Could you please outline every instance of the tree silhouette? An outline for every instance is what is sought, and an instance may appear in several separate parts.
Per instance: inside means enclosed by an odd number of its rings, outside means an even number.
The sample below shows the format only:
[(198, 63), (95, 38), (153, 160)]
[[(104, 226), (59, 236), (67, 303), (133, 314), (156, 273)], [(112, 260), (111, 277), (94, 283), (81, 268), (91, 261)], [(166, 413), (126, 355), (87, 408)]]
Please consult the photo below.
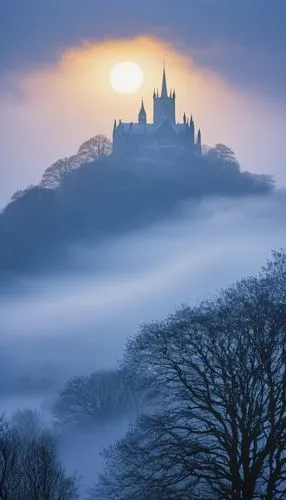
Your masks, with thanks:
[(20, 494), (18, 498), (22, 500), (37, 500), (41, 499), (50, 500), (74, 500), (78, 498), (77, 489), (77, 480), (76, 476), (66, 476), (64, 469), (58, 460), (57, 455), (56, 441), (50, 433), (44, 433), (36, 439), (25, 440), (22, 445), (21, 460), (19, 468), (20, 478)]
[(18, 473), (17, 475), (19, 460), (19, 448), (16, 433), (11, 429), (9, 427), (3, 415), (0, 415), (0, 500), (12, 500), (12, 494), (14, 487), (18, 487)]
[(137, 336), (128, 341), (124, 364), (132, 376), (144, 381), (145, 392), (157, 405), (155, 412), (141, 417), (131, 432), (106, 453), (107, 469), (94, 493), (95, 497), (115, 499), (118, 491), (125, 500), (133, 498), (176, 498), (248, 499), (263, 498), (268, 500), (285, 498), (286, 468), (286, 253), (276, 253), (259, 276), (245, 279), (223, 292), (216, 298), (193, 308), (184, 307), (162, 322), (145, 325)]
[(228, 169), (239, 172), (240, 168), (239, 162), (236, 159), (234, 151), (230, 148), (223, 144), (217, 144), (212, 148), (206, 148), (205, 155), (206, 159), (213, 163), (220, 165), (223, 168)]
[(64, 178), (68, 176), (72, 169), (73, 168), (78, 168), (80, 165), (80, 160), (76, 161), (76, 157), (69, 157), (71, 158), (66, 158), (58, 160), (52, 165), (46, 169), (42, 177), (40, 185), (45, 188), (49, 188), (49, 189), (58, 187), (64, 179)]
[(104, 135), (100, 134), (91, 138), (85, 142), (79, 147), (78, 154), (82, 156), (82, 157), (87, 156), (93, 155), (93, 159), (101, 159), (111, 154), (112, 150), (112, 142)]
[[(101, 160), (109, 155), (112, 150), (112, 143), (105, 135), (96, 135), (83, 143), (79, 148), (77, 154), (57, 161), (46, 169), (42, 177), (40, 185), (45, 188), (55, 188), (59, 187), (66, 177), (70, 174), (72, 170), (78, 169), (81, 165), (97, 160)], [(19, 196), (19, 192), (15, 192), (14, 198)]]
[(127, 380), (122, 372), (118, 371), (110, 371), (106, 372), (97, 372), (87, 376), (75, 377), (68, 381), (63, 389), (59, 394), (53, 408), (53, 412), (58, 424), (63, 425), (93, 425), (111, 418), (117, 418), (122, 415), (136, 409), (138, 405), (138, 401), (131, 382)]
[[(65, 471), (58, 459), (57, 452), (57, 442), (51, 433), (40, 428), (37, 414), (26, 412), (17, 413), (10, 426), (4, 417), (0, 417), (0, 500), (75, 500), (78, 496), (78, 480), (75, 475), (67, 476)], [(28, 413), (33, 422), (31, 426), (27, 421)]]

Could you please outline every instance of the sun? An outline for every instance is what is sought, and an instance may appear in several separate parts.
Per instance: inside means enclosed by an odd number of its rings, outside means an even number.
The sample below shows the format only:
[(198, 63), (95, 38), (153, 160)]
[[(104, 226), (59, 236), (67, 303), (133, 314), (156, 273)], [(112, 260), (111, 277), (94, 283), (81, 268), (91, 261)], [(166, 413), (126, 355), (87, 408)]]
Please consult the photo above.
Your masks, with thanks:
[(117, 63), (111, 70), (110, 73), (110, 83), (114, 90), (120, 93), (125, 94), (130, 94), (134, 93), (139, 90), (143, 82), (144, 76), (142, 71), (140, 67), (135, 63), (131, 61), (125, 61)]

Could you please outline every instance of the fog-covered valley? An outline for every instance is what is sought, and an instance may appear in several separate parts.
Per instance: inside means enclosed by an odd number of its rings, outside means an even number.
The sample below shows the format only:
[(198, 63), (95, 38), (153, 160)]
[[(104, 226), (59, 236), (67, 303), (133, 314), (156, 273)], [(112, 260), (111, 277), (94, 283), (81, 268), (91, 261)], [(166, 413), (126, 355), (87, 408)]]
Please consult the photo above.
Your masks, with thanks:
[[(183, 303), (195, 304), (241, 277), (258, 272), (273, 250), (286, 246), (286, 239), (284, 218), (285, 198), (283, 192), (266, 197), (231, 199), (208, 199), (195, 204), (181, 205), (172, 219), (116, 239), (107, 240), (97, 247), (70, 247), (70, 264), (65, 273), (27, 278), (19, 277), (6, 295), (2, 292), (0, 311), (1, 322), (0, 329), (1, 355), (0, 409), (10, 415), (17, 409), (38, 409), (49, 426), (52, 422), (51, 409), (57, 393), (71, 377), (117, 368), (127, 337), (136, 333), (141, 323), (161, 319)], [(61, 454), (68, 471), (77, 469), (83, 477), (82, 489), (95, 483), (96, 473), (100, 467), (99, 450), (119, 437), (127, 427), (129, 416), (125, 415), (85, 433), (79, 430), (61, 441)]]
[(30, 279), (21, 277), (7, 295), (2, 294), (1, 307), (1, 344), (9, 362), (1, 363), (1, 370), (14, 375), (28, 376), (37, 373), (49, 379), (62, 380), (71, 375), (85, 373), (93, 369), (111, 368), (115, 366), (127, 336), (133, 334), (141, 322), (160, 319), (182, 303), (192, 303), (244, 276), (256, 272), (270, 255), (272, 249), (283, 247), (286, 238), (283, 219), (284, 195), (265, 198), (241, 198), (237, 200), (210, 200), (189, 206), (183, 205), (171, 220), (117, 239), (112, 239), (95, 248), (73, 248), (73, 265), (63, 274), (45, 275)]

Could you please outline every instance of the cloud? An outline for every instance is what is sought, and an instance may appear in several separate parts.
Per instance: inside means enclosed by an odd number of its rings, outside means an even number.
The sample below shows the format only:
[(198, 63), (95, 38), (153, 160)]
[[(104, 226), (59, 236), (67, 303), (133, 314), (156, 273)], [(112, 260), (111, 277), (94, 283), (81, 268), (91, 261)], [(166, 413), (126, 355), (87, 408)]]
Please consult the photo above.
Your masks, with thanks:
[[(96, 0), (60, 0), (51, 0), (47, 2), (10, 0), (1, 4), (1, 50), (0, 61), (2, 69), (34, 67), (36, 65), (55, 63), (60, 53), (85, 41), (95, 42), (114, 37), (131, 37), (140, 35), (151, 34), (171, 43), (178, 48), (184, 47), (188, 50), (198, 50), (198, 62), (206, 64), (232, 82), (238, 81), (265, 88), (265, 81), (271, 82), (271, 88), (281, 92), (285, 97), (285, 73), (281, 64), (285, 50), (286, 38), (284, 23), (286, 8), (284, 0), (274, 0), (270, 3), (258, 0), (234, 2), (223, 0), (181, 0), (179, 6), (172, 0), (165, 0), (163, 6), (161, 0), (147, 0), (135, 3), (131, 0)], [(201, 48), (228, 47), (236, 46), (242, 48), (243, 56), (236, 60), (235, 65), (229, 52), (220, 53), (218, 57), (200, 59)], [(263, 57), (263, 65), (259, 64)]]
[[(4, 126), (0, 136), (1, 159), (0, 168), (1, 185), (0, 202), (5, 203), (15, 190), (39, 181), (44, 169), (58, 159), (73, 154), (81, 143), (99, 132), (111, 136), (114, 118), (130, 121), (136, 121), (142, 94), (145, 99), (148, 119), (152, 121), (152, 95), (154, 86), (160, 87), (163, 58), (166, 62), (169, 87), (176, 88), (177, 96), (177, 119), (181, 120), (184, 112), (193, 115), (197, 125), (203, 131), (203, 142), (210, 145), (220, 142), (225, 143), (234, 149), (244, 169), (274, 174), (280, 183), (285, 182), (284, 153), (283, 145), (285, 125), (285, 114), (279, 103), (269, 102), (252, 93), (233, 87), (213, 71), (197, 65), (191, 54), (185, 55), (160, 39), (147, 36), (137, 38), (113, 40), (98, 43), (85, 43), (63, 52), (55, 64), (25, 71), (16, 77), (12, 74), (5, 76), (5, 93), (0, 96), (0, 111)], [(145, 74), (144, 84), (140, 91), (130, 96), (123, 96), (114, 92), (109, 85), (109, 72), (113, 64), (122, 59), (133, 60), (141, 66)], [(240, 50), (233, 46), (235, 52)]]

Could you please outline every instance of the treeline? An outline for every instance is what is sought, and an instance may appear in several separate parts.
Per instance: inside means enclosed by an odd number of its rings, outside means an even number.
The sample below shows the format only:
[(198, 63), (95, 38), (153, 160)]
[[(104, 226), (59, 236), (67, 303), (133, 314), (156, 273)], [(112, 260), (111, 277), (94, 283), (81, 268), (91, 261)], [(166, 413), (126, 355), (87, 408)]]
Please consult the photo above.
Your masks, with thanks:
[(233, 152), (223, 145), (208, 149), (202, 157), (190, 157), (184, 153), (173, 157), (168, 153), (152, 157), (143, 157), (135, 161), (127, 158), (118, 160), (109, 155), (110, 145), (103, 136), (91, 139), (81, 146), (77, 155), (57, 162), (46, 170), (40, 185), (30, 187), (23, 191), (15, 193), (11, 201), (0, 215), (0, 277), (10, 276), (18, 272), (24, 273), (60, 264), (62, 267), (67, 260), (66, 250), (68, 245), (77, 242), (93, 241), (97, 243), (107, 236), (119, 234), (157, 221), (168, 215), (182, 201), (211, 195), (224, 196), (236, 196), (257, 195), (269, 193), (274, 189), (271, 177), (256, 175), (241, 171)]
[[(143, 325), (138, 334), (128, 339), (119, 370), (111, 372), (101, 372), (71, 379), (59, 393), (52, 409), (55, 423), (54, 430), (56, 434), (68, 431), (70, 437), (78, 429), (99, 430), (110, 422), (117, 422), (123, 416), (132, 418), (132, 423), (126, 435), (103, 452), (105, 469), (88, 493), (89, 498), (104, 500), (185, 500), (190, 499), (219, 500), (284, 499), (286, 488), (286, 251), (275, 252), (259, 275), (243, 279), (211, 299), (195, 307), (183, 306), (165, 320)], [(58, 461), (54, 438), (43, 433), (30, 415), (25, 419), (21, 413), (13, 417), (9, 428), (3, 421), (0, 430), (0, 498), (7, 500), (18, 498), (10, 493), (11, 484), (24, 489), (19, 498), (25, 499), (30, 479), (25, 477), (25, 467), (34, 474), (31, 479), (33, 485), (37, 474), (51, 473), (53, 489), (66, 488), (63, 493), (30, 496), (28, 500), (42, 498), (47, 500), (75, 498), (77, 482), (76, 476), (68, 477)], [(43, 465), (43, 460), (48, 460), (49, 467)]]
[(80, 432), (102, 432), (110, 423), (119, 422), (121, 418), (129, 418), (136, 416), (142, 406), (139, 396), (134, 384), (124, 374), (123, 370), (95, 372), (88, 376), (81, 376), (75, 377), (68, 381), (58, 395), (50, 409), (51, 417), (45, 423), (41, 414), (36, 411), (26, 409), (17, 411), (8, 419), (4, 414), (0, 415), (0, 500), (73, 500), (79, 497), (79, 493), (82, 488), (80, 476), (76, 472), (69, 476), (60, 460), (60, 449), (64, 439), (71, 440)]

